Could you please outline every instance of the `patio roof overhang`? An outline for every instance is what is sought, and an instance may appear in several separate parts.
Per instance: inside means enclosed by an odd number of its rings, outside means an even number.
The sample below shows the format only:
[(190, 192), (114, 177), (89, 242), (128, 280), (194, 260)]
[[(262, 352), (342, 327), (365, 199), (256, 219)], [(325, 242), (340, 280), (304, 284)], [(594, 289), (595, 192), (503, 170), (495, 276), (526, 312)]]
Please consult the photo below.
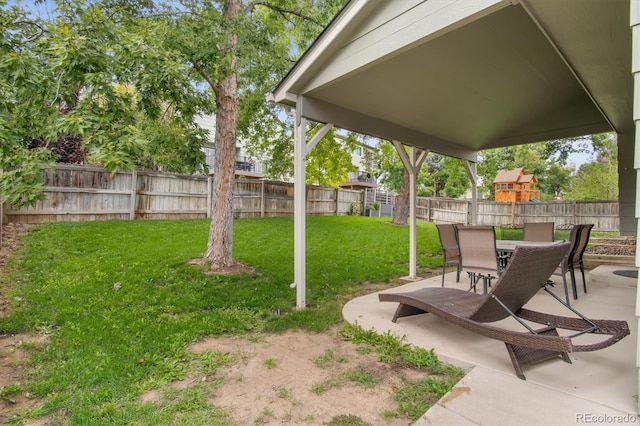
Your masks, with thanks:
[(633, 130), (633, 78), (631, 73), (632, 49), (629, 0), (561, 0), (547, 1), (525, 0), (438, 0), (390, 2), (377, 0), (351, 0), (271, 94), (274, 102), (295, 107), (301, 116), (313, 121), (333, 124), (338, 127), (473, 161), (480, 150), (611, 131), (628, 132)]

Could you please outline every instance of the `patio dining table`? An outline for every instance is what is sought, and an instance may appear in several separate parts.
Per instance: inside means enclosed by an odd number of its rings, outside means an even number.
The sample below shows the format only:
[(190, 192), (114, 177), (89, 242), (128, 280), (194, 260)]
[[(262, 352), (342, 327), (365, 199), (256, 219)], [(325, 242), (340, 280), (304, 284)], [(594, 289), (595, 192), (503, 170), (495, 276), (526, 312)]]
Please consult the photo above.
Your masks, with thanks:
[(550, 246), (564, 242), (563, 240), (544, 242), (538, 241), (516, 240), (496, 240), (496, 250), (500, 260), (501, 264), (501, 268), (505, 268), (507, 264), (516, 247), (518, 246), (541, 247)]
[(556, 244), (564, 242), (561, 240), (550, 242), (531, 241), (521, 240), (496, 240), (496, 248), (498, 252), (507, 253), (514, 253), (516, 246), (526, 246), (535, 247), (550, 246)]

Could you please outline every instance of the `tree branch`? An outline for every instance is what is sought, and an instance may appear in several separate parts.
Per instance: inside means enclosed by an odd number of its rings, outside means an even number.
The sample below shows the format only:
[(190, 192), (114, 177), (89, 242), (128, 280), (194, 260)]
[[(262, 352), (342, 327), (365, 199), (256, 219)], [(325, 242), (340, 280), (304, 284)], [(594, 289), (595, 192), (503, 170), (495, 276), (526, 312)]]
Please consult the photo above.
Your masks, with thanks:
[(324, 28), (323, 24), (317, 20), (305, 14), (300, 11), (291, 10), (282, 8), (278, 6), (264, 1), (257, 0), (248, 4), (245, 10), (245, 15), (250, 14), (256, 6), (263, 6), (268, 8), (282, 15), (285, 19), (289, 21), (286, 15), (293, 15), (298, 17), (304, 20), (311, 22), (320, 27)]
[(47, 30), (37, 22), (29, 20), (20, 20), (15, 22), (15, 24), (20, 25), (27, 25), (36, 27), (37, 30), (31, 35), (26, 38), (26, 43), (31, 42), (42, 36), (43, 34), (47, 33)]
[(190, 60), (191, 63), (196, 72), (207, 82), (212, 89), (216, 97), (218, 97), (219, 91), (219, 85), (211, 78), (207, 72), (203, 70), (201, 66), (196, 62), (192, 60)]

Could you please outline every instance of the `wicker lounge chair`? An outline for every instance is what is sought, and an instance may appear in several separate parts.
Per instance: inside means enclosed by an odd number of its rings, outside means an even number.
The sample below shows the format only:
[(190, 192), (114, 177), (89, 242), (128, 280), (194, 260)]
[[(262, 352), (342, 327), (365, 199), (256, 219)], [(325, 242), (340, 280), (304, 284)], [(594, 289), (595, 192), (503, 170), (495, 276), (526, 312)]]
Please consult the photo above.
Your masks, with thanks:
[(527, 241), (554, 242), (554, 222), (545, 222), (537, 223), (525, 222), (523, 226), (523, 240)]
[[(610, 320), (590, 320), (566, 304), (546, 287), (546, 281), (567, 253), (570, 244), (566, 242), (550, 247), (517, 247), (509, 262), (490, 292), (484, 295), (452, 288), (426, 288), (406, 293), (380, 292), (378, 300), (400, 303), (391, 321), (396, 322), (398, 318), (425, 313), (430, 313), (461, 327), (484, 336), (499, 340), (505, 343), (517, 376), (524, 380), (523, 367), (553, 358), (560, 358), (570, 363), (568, 353), (598, 350), (610, 346), (629, 334), (628, 324), (624, 321)], [(522, 307), (542, 288), (573, 313), (576, 317), (560, 316), (528, 310)], [(573, 341), (586, 334), (600, 334), (610, 336), (596, 343), (577, 344)], [(523, 332), (504, 328), (497, 324), (487, 324), (513, 317), (523, 328)], [(576, 333), (569, 335), (559, 335), (558, 330), (570, 330)], [(543, 324), (542, 328), (534, 329), (534, 323)]]

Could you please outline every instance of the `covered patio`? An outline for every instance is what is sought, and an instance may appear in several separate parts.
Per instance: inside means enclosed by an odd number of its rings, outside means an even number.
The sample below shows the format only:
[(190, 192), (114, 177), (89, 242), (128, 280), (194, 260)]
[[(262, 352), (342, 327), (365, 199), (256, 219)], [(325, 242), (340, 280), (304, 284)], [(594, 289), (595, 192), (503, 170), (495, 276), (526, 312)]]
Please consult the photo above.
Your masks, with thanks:
[[(305, 156), (333, 126), (393, 141), (409, 175), (411, 184), (411, 212), (415, 211), (415, 178), (428, 151), (463, 159), (471, 182), (474, 201), (477, 197), (476, 163), (481, 150), (612, 131), (617, 135), (619, 163), (620, 235), (638, 235), (638, 171), (640, 167), (640, 130), (636, 124), (640, 118), (640, 49), (631, 46), (640, 46), (640, 2), (633, 0), (402, 0), (350, 0), (269, 96), (270, 100), (295, 110), (294, 142), (295, 146), (295, 283), (298, 308), (303, 309), (306, 303)], [(606, 358), (598, 362), (623, 369), (626, 382), (633, 381), (637, 396), (637, 297), (635, 281), (620, 300), (633, 314), (628, 320), (633, 334), (620, 344), (632, 362)], [(595, 292), (579, 302), (585, 305), (593, 300), (590, 315), (620, 319), (618, 310), (607, 311), (605, 299)], [(454, 344), (462, 343), (467, 355), (474, 358), (473, 339), (450, 329), (439, 335)], [(411, 214), (409, 278), (416, 278), (415, 214)], [(307, 120), (324, 123), (323, 129), (307, 142)], [(568, 376), (564, 368), (556, 378), (567, 386), (578, 386), (580, 377)], [(637, 413), (637, 400), (629, 402), (622, 410)], [(424, 324), (413, 331), (415, 336), (433, 331)], [(433, 340), (416, 340), (416, 344), (434, 347)], [(585, 395), (584, 400), (595, 401), (599, 396)], [(601, 353), (610, 354), (621, 349), (615, 347)], [(600, 387), (611, 378), (600, 377)], [(471, 222), (475, 223), (475, 202)], [(526, 397), (519, 404), (527, 407)]]
[[(526, 381), (520, 380), (515, 374), (505, 346), (502, 342), (472, 333), (432, 315), (427, 314), (399, 319), (395, 324), (391, 322), (397, 303), (379, 303), (377, 293), (357, 298), (347, 303), (343, 310), (344, 320), (359, 324), (364, 330), (373, 329), (380, 333), (390, 332), (398, 336), (405, 336), (407, 342), (434, 351), (442, 360), (467, 369), (467, 374), (452, 391), (429, 410), (416, 425), (472, 424), (511, 425), (515, 424), (548, 425), (591, 423), (606, 424), (637, 424), (637, 379), (634, 373), (637, 340), (637, 326), (635, 320), (635, 279), (615, 276), (609, 268), (596, 268), (588, 274), (588, 293), (571, 304), (582, 313), (593, 318), (612, 318), (626, 320), (631, 327), (631, 335), (610, 347), (599, 351), (570, 354), (572, 365), (556, 359), (525, 368)], [(567, 315), (552, 297), (541, 291), (526, 305), (529, 309)], [(441, 287), (441, 276), (413, 282), (387, 291), (392, 292), (409, 291), (424, 287)], [(445, 274), (445, 287), (465, 289), (470, 285), (463, 276), (460, 283), (455, 282), (455, 272)], [(580, 415), (591, 415), (609, 419), (605, 421), (590, 421)], [(516, 326), (512, 320), (502, 320), (504, 327)], [(561, 286), (554, 286), (557, 293)]]

